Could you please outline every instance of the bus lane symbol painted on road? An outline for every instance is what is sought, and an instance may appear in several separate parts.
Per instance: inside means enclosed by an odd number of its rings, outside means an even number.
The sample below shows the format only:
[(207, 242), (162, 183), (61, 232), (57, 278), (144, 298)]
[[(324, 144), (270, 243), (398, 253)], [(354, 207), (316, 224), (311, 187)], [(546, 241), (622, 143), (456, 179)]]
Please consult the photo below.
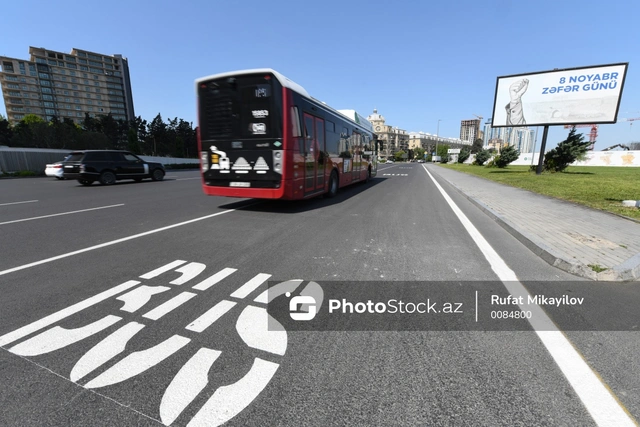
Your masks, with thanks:
[[(238, 270), (233, 268), (225, 268), (202, 280), (189, 288), (187, 284), (204, 272), (206, 266), (201, 263), (176, 260), (140, 276), (138, 280), (130, 280), (0, 337), (0, 346), (17, 355), (25, 357), (34, 357), (60, 350), (111, 328), (112, 332), (78, 358), (70, 372), (69, 379), (88, 389), (99, 389), (127, 381), (151, 369), (180, 352), (189, 351), (194, 353), (179, 370), (164, 392), (159, 407), (160, 421), (169, 426), (204, 392), (211, 395), (188, 422), (187, 426), (216, 426), (229, 421), (250, 405), (274, 377), (280, 364), (255, 356), (250, 370), (236, 382), (220, 387), (214, 391), (208, 390), (210, 370), (225, 349), (201, 347), (197, 349), (190, 347), (192, 340), (179, 330), (165, 340), (145, 349), (126, 353), (127, 346), (140, 331), (153, 326), (153, 322), (178, 309), (188, 307), (188, 303)], [(190, 332), (202, 333), (224, 315), (238, 306), (241, 311), (235, 325), (236, 332), (247, 347), (275, 356), (284, 356), (287, 348), (287, 334), (283, 327), (267, 313), (266, 304), (277, 297), (294, 291), (303, 284), (303, 280), (288, 280), (262, 292), (252, 301), (244, 302), (247, 297), (255, 292), (270, 278), (271, 274), (259, 273), (230, 294), (228, 299), (215, 302), (211, 308), (183, 327)], [(80, 327), (70, 329), (55, 325), (65, 319), (113, 298), (122, 303), (119, 311)], [(161, 286), (145, 284), (145, 282), (176, 271), (180, 276)], [(319, 305), (322, 301), (321, 287), (314, 282), (310, 282), (301, 290), (300, 295), (320, 295)], [(140, 313), (141, 319), (124, 323), (125, 313)], [(157, 305), (155, 296), (170, 296), (172, 291), (178, 294)], [(103, 367), (107, 368), (94, 377), (90, 375)]]

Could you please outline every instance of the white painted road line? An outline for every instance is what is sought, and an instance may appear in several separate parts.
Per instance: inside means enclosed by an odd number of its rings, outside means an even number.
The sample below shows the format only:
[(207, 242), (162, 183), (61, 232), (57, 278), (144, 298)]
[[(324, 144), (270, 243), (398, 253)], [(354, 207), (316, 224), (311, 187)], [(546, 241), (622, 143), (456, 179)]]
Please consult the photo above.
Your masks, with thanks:
[(49, 258), (9, 269), (0, 271), (0, 276), (14, 272), (51, 262), (68, 257), (117, 244), (163, 231), (211, 218), (231, 212), (235, 212), (236, 208), (227, 210), (175, 224), (163, 227), (123, 238), (100, 244), (86, 248)]
[(160, 406), (160, 415), (162, 422), (166, 425), (170, 425), (197, 396), (206, 386), (209, 382), (208, 375), (210, 368), (221, 353), (220, 351), (205, 348), (201, 348), (179, 371), (165, 391)]
[(193, 285), (193, 289), (199, 290), (203, 291), (208, 289), (212, 286), (216, 284), (228, 276), (234, 273), (238, 269), (230, 268), (225, 268), (208, 278), (194, 286)]
[(186, 327), (186, 329), (199, 333), (202, 332), (226, 313), (237, 304), (234, 302), (228, 301), (223, 299), (199, 317)]
[(35, 336), (9, 349), (10, 352), (22, 356), (35, 356), (48, 353), (55, 351), (82, 340), (99, 332), (111, 326), (121, 320), (121, 317), (110, 315), (92, 323), (79, 328), (69, 329), (58, 326), (54, 327)]
[(38, 202), (38, 200), (30, 200), (28, 201), (24, 201), (16, 202), (6, 203), (0, 204), (0, 206), (4, 206), (20, 204), (29, 203)]
[(183, 292), (148, 312), (141, 317), (147, 318), (153, 320), (157, 320), (186, 302), (198, 295), (190, 292)]
[(263, 283), (272, 276), (269, 274), (260, 273), (246, 283), (230, 295), (232, 297), (241, 299), (244, 298), (251, 293), (256, 289)]
[(83, 378), (90, 373), (125, 350), (126, 346), (130, 339), (143, 329), (146, 325), (136, 322), (130, 322), (114, 332), (105, 338), (93, 347), (78, 360), (74, 366), (70, 374), (71, 381), (76, 382)]
[(150, 279), (158, 276), (161, 274), (171, 270), (182, 265), (188, 261), (182, 260), (177, 260), (158, 268), (151, 271), (145, 274), (139, 277), (145, 279)]
[[(636, 426), (636, 423), (587, 363), (562, 332), (555, 327), (554, 323), (539, 306), (530, 304), (520, 305), (523, 310), (535, 311), (532, 317), (535, 321), (529, 320), (536, 333), (598, 426)], [(503, 283), (507, 290), (514, 296), (525, 296), (524, 301), (528, 301), (529, 292), (519, 281), (515, 273), (496, 252), (430, 173), (423, 164), (424, 169), (490, 264), (492, 269)]]
[(142, 373), (158, 364), (182, 348), (190, 342), (190, 339), (175, 335), (155, 346), (144, 350), (133, 352), (85, 385), (86, 388), (99, 388), (119, 383)]
[(116, 286), (101, 293), (77, 303), (25, 326), (4, 335), (0, 337), (0, 347), (2, 347), (46, 327), (107, 299), (139, 284), (140, 282), (132, 280)]
[(81, 213), (91, 211), (111, 208), (116, 207), (124, 206), (124, 204), (115, 204), (117, 205), (112, 205), (100, 207), (86, 209), (75, 211), (66, 212), (48, 215), (41, 216), (9, 221), (4, 222), (0, 222), (0, 225), (3, 225), (15, 223), (40, 219), (72, 214)]
[(187, 427), (215, 427), (223, 424), (234, 417), (247, 407), (250, 403), (254, 401), (274, 376), (279, 366), (278, 364), (260, 359), (255, 357), (254, 363), (248, 373), (241, 379), (237, 382), (229, 385), (218, 388), (213, 395), (203, 406), (187, 425)]

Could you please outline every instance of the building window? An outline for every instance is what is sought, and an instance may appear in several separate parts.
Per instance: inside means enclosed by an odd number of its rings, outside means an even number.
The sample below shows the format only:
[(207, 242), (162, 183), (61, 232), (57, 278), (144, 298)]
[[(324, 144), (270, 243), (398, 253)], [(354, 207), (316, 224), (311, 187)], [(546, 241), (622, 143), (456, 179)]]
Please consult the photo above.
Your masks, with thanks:
[(65, 60), (67, 60), (67, 61), (75, 63), (76, 62), (76, 58), (74, 56), (66, 55), (65, 56)]
[(76, 72), (75, 71), (71, 71), (68, 73), (72, 76), (76, 76)]
[(77, 65), (75, 64), (68, 63), (67, 62), (66, 67), (72, 69), (77, 69)]
[(20, 89), (19, 85), (15, 84), (7, 84), (7, 87), (11, 89)]
[(80, 70), (84, 71), (88, 71), (90, 69), (86, 66), (80, 66)]
[(18, 77), (14, 76), (6, 75), (5, 78), (5, 80), (10, 81), (16, 81), (16, 82), (18, 81)]

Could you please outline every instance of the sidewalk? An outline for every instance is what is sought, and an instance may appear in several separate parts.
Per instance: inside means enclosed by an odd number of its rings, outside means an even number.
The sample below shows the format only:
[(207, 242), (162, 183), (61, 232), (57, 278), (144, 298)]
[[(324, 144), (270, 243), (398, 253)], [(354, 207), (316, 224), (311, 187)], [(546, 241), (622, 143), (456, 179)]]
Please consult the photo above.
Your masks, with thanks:
[[(640, 223), (601, 211), (541, 195), (435, 165), (428, 165), (429, 171), (447, 181), (469, 200), (493, 218), (504, 228), (536, 254), (550, 264), (570, 273), (595, 280), (619, 281), (640, 280)], [(597, 266), (607, 269), (598, 273), (589, 266)]]

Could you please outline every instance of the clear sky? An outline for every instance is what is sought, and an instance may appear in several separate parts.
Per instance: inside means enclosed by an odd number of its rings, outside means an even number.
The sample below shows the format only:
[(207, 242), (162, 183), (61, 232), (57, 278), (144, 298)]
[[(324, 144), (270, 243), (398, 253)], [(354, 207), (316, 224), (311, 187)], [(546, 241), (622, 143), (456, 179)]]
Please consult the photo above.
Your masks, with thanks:
[[(409, 131), (436, 133), (440, 118), (439, 135), (459, 138), (460, 120), (484, 116), (483, 124), (492, 114), (497, 77), (545, 70), (627, 62), (629, 66), (618, 118), (640, 118), (640, 0), (587, 2), (583, 0), (430, 0), (366, 1), (356, 0), (292, 1), (286, 0), (121, 1), (34, 0), (4, 2), (0, 19), (0, 55), (28, 60), (29, 45), (68, 53), (73, 47), (105, 54), (123, 54), (129, 61), (136, 114), (150, 121), (160, 112), (164, 119), (178, 117), (196, 123), (194, 79), (212, 74), (245, 68), (273, 68), (304, 87), (311, 95), (338, 109), (354, 109), (366, 117), (376, 107), (390, 125)], [(640, 120), (600, 126), (596, 150), (616, 144), (640, 141)], [(550, 127), (548, 149), (566, 137), (567, 131), (559, 126)], [(0, 104), (0, 113), (7, 115), (4, 103)], [(543, 128), (538, 129), (538, 150)]]

